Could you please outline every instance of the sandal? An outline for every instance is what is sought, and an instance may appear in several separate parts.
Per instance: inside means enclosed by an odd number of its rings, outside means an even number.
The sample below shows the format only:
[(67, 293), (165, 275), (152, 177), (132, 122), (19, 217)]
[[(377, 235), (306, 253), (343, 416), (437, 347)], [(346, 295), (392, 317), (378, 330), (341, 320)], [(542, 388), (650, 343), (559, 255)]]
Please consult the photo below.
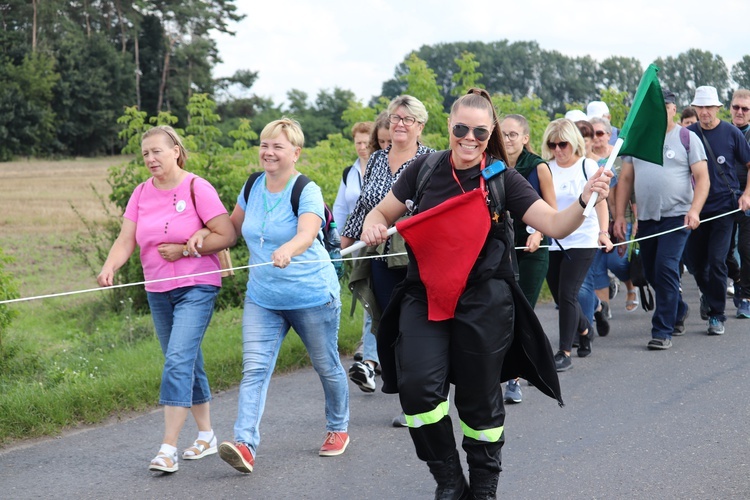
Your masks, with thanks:
[(150, 462), (149, 469), (150, 471), (170, 473), (176, 472), (178, 469), (178, 463), (176, 454), (172, 456), (170, 456), (165, 453), (160, 451), (154, 459)]
[(191, 447), (187, 448), (183, 452), (182, 458), (188, 460), (197, 460), (209, 455), (217, 453), (218, 450), (217, 445), (217, 440), (214, 434), (209, 442), (201, 440), (196, 440)]
[(625, 307), (627, 312), (633, 312), (637, 310), (639, 303), (636, 293), (635, 289), (627, 291), (627, 297), (633, 296), (635, 298), (631, 300), (630, 299), (626, 300), (626, 307)]

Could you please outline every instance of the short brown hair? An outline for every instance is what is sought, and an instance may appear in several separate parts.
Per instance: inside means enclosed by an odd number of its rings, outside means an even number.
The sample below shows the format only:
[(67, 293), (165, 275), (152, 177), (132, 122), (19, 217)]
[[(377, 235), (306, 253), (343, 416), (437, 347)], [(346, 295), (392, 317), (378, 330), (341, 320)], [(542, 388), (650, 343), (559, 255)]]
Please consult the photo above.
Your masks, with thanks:
[(352, 127), (352, 139), (357, 133), (371, 134), (374, 127), (374, 122), (370, 121), (365, 122), (359, 122), (355, 123)]

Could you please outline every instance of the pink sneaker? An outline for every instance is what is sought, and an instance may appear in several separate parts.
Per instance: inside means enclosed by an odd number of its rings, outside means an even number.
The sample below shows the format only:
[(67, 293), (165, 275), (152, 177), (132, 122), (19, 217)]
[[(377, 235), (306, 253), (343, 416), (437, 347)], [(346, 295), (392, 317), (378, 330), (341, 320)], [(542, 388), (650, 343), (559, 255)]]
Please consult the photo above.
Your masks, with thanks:
[(237, 470), (244, 473), (250, 473), (253, 471), (254, 463), (254, 457), (246, 444), (242, 443), (235, 443), (224, 441), (219, 445), (219, 454), (222, 459)]
[(319, 456), (337, 456), (343, 454), (349, 443), (349, 437), (347, 432), (335, 432), (329, 431), (323, 444), (319, 452)]

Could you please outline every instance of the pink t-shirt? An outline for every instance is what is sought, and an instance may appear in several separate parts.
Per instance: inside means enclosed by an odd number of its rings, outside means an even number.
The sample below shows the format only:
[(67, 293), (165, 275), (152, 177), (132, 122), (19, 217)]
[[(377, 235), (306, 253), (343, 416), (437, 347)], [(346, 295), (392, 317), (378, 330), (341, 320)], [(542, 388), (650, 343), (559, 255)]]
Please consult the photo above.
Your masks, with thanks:
[[(193, 234), (204, 226), (204, 221), (208, 221), (227, 212), (213, 186), (207, 181), (190, 173), (177, 188), (169, 190), (156, 189), (151, 178), (137, 187), (129, 200), (124, 217), (136, 223), (136, 241), (140, 248), (140, 258), (146, 280), (160, 279), (211, 271), (219, 269), (219, 262), (215, 254), (199, 258), (185, 257), (173, 262), (169, 262), (162, 258), (157, 249), (160, 243), (174, 243), (185, 244)], [(146, 285), (146, 290), (150, 292), (163, 292), (182, 287), (203, 284), (221, 286), (221, 276), (219, 272), (207, 275), (170, 280)], [(190, 186), (191, 178), (195, 178), (193, 189), (197, 211), (191, 199)]]

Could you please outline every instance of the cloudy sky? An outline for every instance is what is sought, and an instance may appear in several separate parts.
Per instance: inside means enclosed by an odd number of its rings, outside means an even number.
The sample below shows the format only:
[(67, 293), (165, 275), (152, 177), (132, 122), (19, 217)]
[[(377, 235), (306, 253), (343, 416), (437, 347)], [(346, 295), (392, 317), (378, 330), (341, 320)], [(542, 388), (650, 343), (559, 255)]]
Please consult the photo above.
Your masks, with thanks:
[(690, 48), (700, 48), (722, 56), (728, 68), (749, 53), (750, 0), (715, 0), (710, 2), (693, 0), (524, 0), (374, 0), (364, 1), (320, 0), (236, 0), (239, 10), (248, 17), (232, 27), (236, 36), (218, 35), (219, 53), (224, 62), (216, 67), (215, 77), (230, 76), (238, 69), (257, 71), (260, 76), (250, 91), (281, 103), (290, 89), (304, 90), (313, 100), (320, 89), (340, 88), (350, 90), (364, 102), (379, 94), (383, 82), (393, 77), (395, 68), (409, 52), (425, 45), (459, 41), (536, 40), (542, 49), (559, 51), (570, 56), (590, 55), (600, 61), (612, 55), (634, 57), (640, 60), (644, 68), (657, 57), (675, 56)]

